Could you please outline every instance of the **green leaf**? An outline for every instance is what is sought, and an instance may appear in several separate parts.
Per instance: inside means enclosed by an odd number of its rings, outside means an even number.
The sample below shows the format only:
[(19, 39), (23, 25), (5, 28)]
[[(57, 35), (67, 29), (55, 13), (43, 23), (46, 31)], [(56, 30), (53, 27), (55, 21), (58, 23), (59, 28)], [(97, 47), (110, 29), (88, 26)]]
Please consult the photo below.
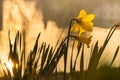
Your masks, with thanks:
[(83, 44), (82, 51), (80, 63), (80, 80), (83, 80), (84, 68), (84, 46)]
[(111, 66), (116, 58), (118, 54), (118, 52), (120, 47), (118, 46), (115, 53), (112, 61), (110, 65)]

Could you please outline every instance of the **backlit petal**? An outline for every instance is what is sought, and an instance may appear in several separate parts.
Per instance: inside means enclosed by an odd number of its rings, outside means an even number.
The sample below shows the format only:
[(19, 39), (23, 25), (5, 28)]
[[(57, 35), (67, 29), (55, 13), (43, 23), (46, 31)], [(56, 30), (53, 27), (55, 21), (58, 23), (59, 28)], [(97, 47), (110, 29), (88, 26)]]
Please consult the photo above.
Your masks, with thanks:
[(80, 30), (78, 34), (80, 36), (82, 36), (80, 35), (86, 31), (81, 27), (80, 26)]
[(81, 27), (86, 31), (87, 31), (91, 32), (92, 30), (93, 23), (91, 22), (82, 22)]
[(80, 24), (76, 23), (72, 26), (71, 31), (71, 32), (75, 32), (79, 31), (79, 25)]
[(88, 48), (91, 41), (92, 36), (89, 36), (88, 38), (83, 35), (79, 37), (79, 41), (77, 42), (82, 42), (88, 46)]
[(87, 15), (83, 18), (85, 22), (86, 21), (92, 21), (94, 19), (95, 15), (94, 14), (90, 14), (88, 15)]
[(86, 15), (86, 11), (85, 10), (81, 10), (77, 18), (81, 18), (85, 16)]

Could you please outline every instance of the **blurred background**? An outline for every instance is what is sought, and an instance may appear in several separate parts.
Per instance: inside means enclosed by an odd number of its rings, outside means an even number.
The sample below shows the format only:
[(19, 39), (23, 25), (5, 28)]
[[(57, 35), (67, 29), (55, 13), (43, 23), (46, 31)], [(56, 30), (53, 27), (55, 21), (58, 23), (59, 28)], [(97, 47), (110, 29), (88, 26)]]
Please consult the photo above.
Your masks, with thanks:
[[(55, 20), (56, 22), (59, 26), (63, 25), (67, 25), (68, 24), (70, 19), (73, 17), (77, 16), (79, 12), (81, 9), (85, 9), (88, 13), (94, 13), (96, 15), (94, 23), (95, 23), (95, 26), (104, 27), (108, 27), (114, 24), (120, 20), (119, 16), (120, 12), (119, 10), (120, 4), (119, 6), (120, 1), (118, 0), (101, 0), (103, 1), (99, 0), (95, 1), (96, 0), (87, 0), (89, 1), (81, 0), (68, 0), (70, 1), (66, 0), (67, 1), (59, 0), (44, 0), (42, 1), (39, 0), (37, 5), (37, 9), (41, 10), (39, 9), (41, 8), (42, 10), (45, 24), (47, 22), (45, 21), (51, 20)], [(41, 5), (40, 3), (41, 2)], [(39, 6), (40, 5), (42, 6)]]
[[(94, 44), (98, 39), (99, 41), (99, 43), (102, 44), (108, 32), (110, 27), (115, 24), (120, 22), (120, 0), (74, 0), (0, 0), (0, 57), (1, 61), (5, 62), (9, 59), (7, 59), (9, 50), (8, 34), (8, 30), (10, 30), (10, 36), (12, 41), (14, 42), (14, 38), (16, 33), (18, 30), (25, 33), (26, 39), (25, 37), (26, 45), (26, 50), (27, 54), (33, 47), (34, 42), (39, 32), (41, 32), (41, 36), (40, 40), (48, 43), (49, 45), (49, 43), (54, 46), (59, 38), (63, 39), (62, 38), (62, 36), (65, 36), (68, 28), (69, 23), (71, 18), (76, 17), (81, 9), (85, 9), (89, 15), (89, 13), (95, 14), (94, 27), (92, 44)], [(109, 61), (111, 57), (113, 57), (114, 50), (116, 50), (116, 48), (119, 44), (120, 46), (120, 33), (119, 29), (118, 29), (111, 40), (111, 41), (105, 53), (106, 53), (103, 57), (101, 61), (105, 62), (104, 61), (104, 60)], [(86, 61), (85, 66), (88, 63), (90, 55), (86, 54), (85, 53), (86, 58), (85, 63)], [(115, 61), (115, 66), (120, 66), (119, 59), (120, 58), (117, 58), (116, 63)], [(57, 36), (63, 33), (61, 37)], [(90, 49), (85, 52), (90, 52)], [(118, 57), (119, 57), (120, 55), (119, 53)], [(62, 70), (61, 67), (60, 70)]]
[[(95, 26), (106, 27), (108, 27), (114, 24), (120, 20), (119, 16), (120, 12), (119, 10), (120, 4), (119, 6), (120, 1), (118, 0), (97, 0), (99, 1), (91, 0), (87, 1), (87, 2), (83, 0), (68, 0), (70, 1), (66, 0), (65, 1), (63, 0), (0, 0), (0, 20), (1, 26), (0, 28), (2, 28), (3, 18), (3, 16), (2, 16), (5, 10), (4, 7), (5, 7), (9, 6), (10, 9), (10, 7), (9, 5), (11, 5), (11, 7), (16, 4), (21, 10), (22, 10), (22, 7), (24, 4), (25, 10), (28, 10), (26, 9), (25, 8), (30, 8), (28, 9), (32, 12), (31, 13), (33, 12), (32, 10), (33, 8), (38, 12), (42, 13), (43, 19), (45, 26), (46, 27), (48, 21), (55, 21), (58, 26), (58, 27), (62, 27), (67, 25), (69, 24), (69, 20), (73, 17), (77, 16), (79, 12), (81, 9), (85, 9), (88, 13), (94, 13), (96, 16), (95, 21), (94, 19), (95, 25)], [(25, 16), (30, 13), (26, 13), (26, 14), (22, 14)], [(24, 13), (24, 11), (21, 11), (22, 12)], [(33, 3), (34, 5), (34, 6), (32, 5)], [(8, 5), (6, 4), (10, 4)], [(30, 7), (31, 5), (31, 9)]]

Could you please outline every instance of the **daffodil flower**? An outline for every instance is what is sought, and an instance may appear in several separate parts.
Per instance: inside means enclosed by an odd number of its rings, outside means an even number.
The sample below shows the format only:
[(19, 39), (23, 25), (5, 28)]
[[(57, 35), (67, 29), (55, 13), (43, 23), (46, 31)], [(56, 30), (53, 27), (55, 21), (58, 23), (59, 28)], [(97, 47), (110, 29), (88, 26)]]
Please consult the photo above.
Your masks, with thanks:
[(91, 32), (92, 30), (93, 23), (92, 20), (93, 20), (95, 15), (93, 14), (89, 14), (87, 15), (85, 10), (81, 10), (77, 18), (74, 18), (74, 20), (75, 20), (73, 25), (71, 29), (71, 32), (78, 32), (79, 37), (81, 34), (82, 33), (86, 31)]
[(77, 40), (77, 48), (78, 48), (81, 42), (82, 42), (87, 45), (88, 48), (91, 41), (92, 36), (88, 33), (86, 32), (85, 32), (81, 34), (82, 35), (78, 37)]
[[(95, 15), (93, 14), (86, 14), (86, 11), (85, 10), (81, 10), (78, 16), (78, 17), (73, 19), (74, 21), (74, 23), (71, 29), (71, 32), (77, 32), (78, 33), (77, 36), (77, 49), (79, 47), (81, 42), (87, 45), (88, 48), (91, 41), (92, 36), (88, 34), (90, 33), (87, 32), (92, 32), (92, 28), (93, 24), (92, 20), (93, 20)], [(88, 35), (90, 36), (86, 36), (87, 35)]]

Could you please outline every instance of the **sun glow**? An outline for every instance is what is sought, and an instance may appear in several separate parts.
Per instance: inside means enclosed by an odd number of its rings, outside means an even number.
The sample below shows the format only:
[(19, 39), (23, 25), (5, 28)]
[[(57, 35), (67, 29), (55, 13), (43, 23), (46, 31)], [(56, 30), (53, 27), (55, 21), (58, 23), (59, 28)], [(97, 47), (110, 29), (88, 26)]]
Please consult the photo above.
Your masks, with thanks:
[(13, 64), (11, 60), (9, 60), (6, 64), (11, 73), (12, 73)]

